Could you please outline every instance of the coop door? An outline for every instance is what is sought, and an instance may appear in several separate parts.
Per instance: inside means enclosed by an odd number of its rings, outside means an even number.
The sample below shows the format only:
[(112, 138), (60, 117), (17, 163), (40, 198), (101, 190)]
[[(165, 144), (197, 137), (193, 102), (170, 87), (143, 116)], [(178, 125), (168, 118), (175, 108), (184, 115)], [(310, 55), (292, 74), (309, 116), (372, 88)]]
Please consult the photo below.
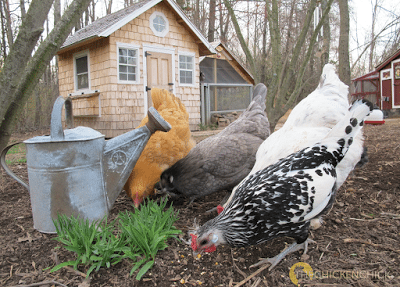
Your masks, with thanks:
[(396, 107), (400, 107), (400, 62), (395, 62), (397, 63), (393, 63), (394, 75), (393, 79), (394, 83), (394, 99), (393, 106)]
[(151, 93), (151, 89), (156, 87), (157, 88), (165, 89), (173, 93), (172, 70), (172, 55), (163, 53), (155, 52), (146, 52), (147, 74), (147, 88), (146, 86), (147, 94), (147, 99), (148, 107), (152, 107)]
[(392, 78), (390, 69), (386, 69), (381, 71), (381, 76), (380, 74), (381, 82), (381, 94), (382, 104), (381, 108), (384, 110), (388, 110), (392, 109)]

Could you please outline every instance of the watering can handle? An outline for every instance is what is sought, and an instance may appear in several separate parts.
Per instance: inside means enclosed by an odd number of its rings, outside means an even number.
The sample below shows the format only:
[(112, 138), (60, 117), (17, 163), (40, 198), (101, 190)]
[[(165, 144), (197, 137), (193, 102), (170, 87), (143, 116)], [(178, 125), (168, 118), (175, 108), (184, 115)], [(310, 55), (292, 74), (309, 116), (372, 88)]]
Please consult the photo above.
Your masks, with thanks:
[(12, 171), (8, 166), (5, 159), (7, 153), (9, 149), (13, 147), (13, 146), (21, 143), (23, 142), (19, 142), (12, 144), (3, 149), (3, 150), (1, 153), (1, 157), (0, 159), (1, 165), (4, 169), (8, 175), (9, 175), (14, 179), (21, 184), (26, 188), (29, 190), (29, 188), (28, 184), (21, 179), (15, 174)]
[(66, 115), (66, 123), (68, 128), (73, 128), (73, 119), (72, 106), (72, 102), (71, 98), (64, 99), (61, 95), (56, 100), (53, 106), (53, 108), (51, 116), (51, 125), (50, 132), (52, 140), (58, 141), (62, 141), (64, 138), (64, 134), (62, 124), (62, 108), (65, 103)]

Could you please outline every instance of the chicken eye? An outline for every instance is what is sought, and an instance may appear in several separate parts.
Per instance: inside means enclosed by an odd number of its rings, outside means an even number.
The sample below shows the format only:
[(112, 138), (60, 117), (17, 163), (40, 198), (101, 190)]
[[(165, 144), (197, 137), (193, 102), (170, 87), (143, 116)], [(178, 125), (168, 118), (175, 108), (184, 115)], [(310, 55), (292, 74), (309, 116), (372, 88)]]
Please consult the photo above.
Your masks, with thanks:
[(203, 239), (200, 243), (200, 245), (206, 245), (207, 244), (207, 240), (205, 239)]

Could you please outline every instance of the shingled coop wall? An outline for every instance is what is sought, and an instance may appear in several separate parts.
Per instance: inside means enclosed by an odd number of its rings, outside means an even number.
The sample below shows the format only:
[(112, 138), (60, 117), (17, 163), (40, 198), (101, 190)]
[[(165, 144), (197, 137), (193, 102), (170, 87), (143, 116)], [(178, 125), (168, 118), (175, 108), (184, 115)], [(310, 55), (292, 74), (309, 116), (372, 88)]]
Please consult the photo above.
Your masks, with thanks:
[[(91, 127), (106, 135), (106, 137), (114, 137), (135, 128), (145, 115), (145, 97), (147, 97), (144, 84), (145, 79), (144, 68), (144, 52), (152, 47), (156, 47), (160, 51), (166, 48), (172, 55), (172, 70), (175, 75), (174, 80), (174, 94), (182, 100), (189, 114), (190, 128), (196, 130), (200, 121), (199, 57), (199, 48), (191, 34), (186, 30), (184, 26), (178, 23), (177, 18), (167, 5), (161, 2), (114, 32), (109, 37), (96, 40), (70, 50), (59, 52), (59, 94), (65, 96), (70, 95), (73, 99), (73, 109), (75, 126), (81, 125)], [(137, 84), (126, 84), (118, 82), (117, 59), (117, 46), (120, 42), (137, 46), (139, 50), (139, 80)], [(90, 92), (83, 94), (75, 91), (74, 82), (74, 56), (85, 51), (89, 52), (89, 66)], [(179, 76), (178, 61), (180, 52), (189, 52), (195, 54), (194, 85), (190, 87), (183, 87), (179, 85)], [(163, 37), (156, 37), (150, 28), (149, 19), (154, 11), (162, 12), (169, 21), (169, 33)]]

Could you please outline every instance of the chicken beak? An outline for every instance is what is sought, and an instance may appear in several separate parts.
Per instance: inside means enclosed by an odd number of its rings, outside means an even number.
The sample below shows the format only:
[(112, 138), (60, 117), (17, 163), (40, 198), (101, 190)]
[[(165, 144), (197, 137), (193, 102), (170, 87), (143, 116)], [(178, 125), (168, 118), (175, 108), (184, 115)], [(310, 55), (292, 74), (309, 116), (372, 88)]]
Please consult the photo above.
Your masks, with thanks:
[(143, 200), (142, 197), (141, 198), (137, 192), (133, 201), (134, 202), (134, 206), (137, 208), (139, 207)]
[(195, 258), (200, 254), (201, 256), (204, 251), (204, 249), (200, 249), (198, 248), (195, 250), (193, 250), (193, 258)]

